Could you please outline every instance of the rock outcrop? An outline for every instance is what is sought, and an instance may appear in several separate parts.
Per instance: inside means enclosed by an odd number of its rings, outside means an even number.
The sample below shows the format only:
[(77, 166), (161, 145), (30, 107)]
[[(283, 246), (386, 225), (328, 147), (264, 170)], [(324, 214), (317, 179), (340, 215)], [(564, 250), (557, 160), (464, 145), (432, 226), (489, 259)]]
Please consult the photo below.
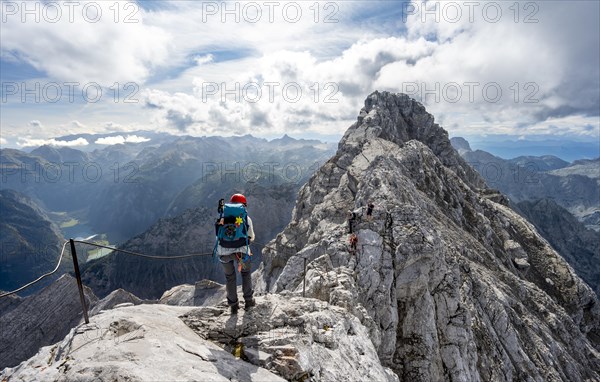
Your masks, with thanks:
[(2, 370), (0, 377), (13, 381), (100, 381), (224, 381), (284, 381), (282, 378), (260, 367), (241, 361), (209, 341), (203, 340), (177, 317), (191, 308), (159, 305), (122, 306), (105, 312), (91, 318), (90, 324), (76, 327), (60, 343), (42, 348), (37, 355), (15, 368)]
[(225, 286), (210, 280), (204, 279), (197, 282), (193, 285), (187, 284), (177, 286), (170, 289), (163, 294), (158, 303), (169, 305), (186, 306), (216, 305), (226, 299), (226, 293)]
[[(37, 294), (24, 298), (8, 296), (0, 300), (0, 369), (17, 365), (35, 354), (41, 347), (49, 345), (63, 339), (73, 327), (83, 323), (83, 313), (76, 281), (72, 276), (65, 274)], [(89, 288), (84, 286), (84, 290), (89, 317), (125, 304), (129, 305), (154, 304), (158, 301), (143, 300), (125, 290), (119, 289), (114, 291), (100, 301)]]
[[(446, 132), (436, 124), (422, 105), (405, 95), (375, 92), (368, 97), (356, 123), (349, 128), (339, 145), (337, 154), (301, 189), (291, 222), (263, 253), (263, 264), (255, 276), (257, 289), (263, 292), (300, 294), (303, 288), (303, 265), (306, 260), (306, 295), (348, 308), (367, 327), (382, 364), (392, 369), (402, 380), (425, 381), (583, 381), (600, 379), (600, 306), (594, 292), (576, 276), (572, 268), (542, 239), (533, 226), (505, 205), (485, 185), (482, 179), (452, 148)], [(348, 210), (357, 213), (352, 228), (359, 239), (355, 251), (348, 241)], [(375, 206), (372, 216), (366, 216), (369, 202)]]
[(152, 304), (157, 302), (153, 300), (143, 300), (131, 293), (122, 289), (117, 289), (104, 298), (95, 303), (89, 311), (89, 315), (92, 316), (100, 313), (103, 311), (112, 309), (117, 306), (125, 304), (129, 305)]
[(343, 308), (331, 305), (321, 300), (277, 295), (269, 295), (257, 298), (258, 305), (247, 312), (242, 311), (232, 317), (224, 304), (194, 308), (183, 306), (122, 304), (91, 317), (89, 325), (82, 324), (72, 329), (62, 342), (42, 348), (35, 356), (15, 367), (3, 370), (0, 376), (11, 381), (51, 380), (58, 381), (94, 381), (98, 380), (125, 381), (171, 380), (224, 381), (281, 381), (285, 380), (356, 381), (372, 380), (393, 382), (399, 380), (395, 374), (381, 365), (367, 330), (356, 317)]
[(258, 304), (247, 312), (241, 311), (232, 317), (224, 306), (201, 307), (182, 315), (181, 319), (201, 337), (219, 344), (226, 350), (237, 354), (249, 363), (271, 370), (289, 381), (313, 380), (318, 381), (398, 381), (398, 376), (380, 364), (375, 348), (369, 339), (368, 331), (356, 317), (343, 308), (331, 305), (322, 300), (274, 294), (256, 298)]

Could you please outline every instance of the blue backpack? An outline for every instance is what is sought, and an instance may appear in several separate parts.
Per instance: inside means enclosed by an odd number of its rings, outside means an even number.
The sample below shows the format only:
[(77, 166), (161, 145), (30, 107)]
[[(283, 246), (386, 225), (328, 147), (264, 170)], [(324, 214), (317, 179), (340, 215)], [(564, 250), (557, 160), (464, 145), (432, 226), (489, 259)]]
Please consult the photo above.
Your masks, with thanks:
[(246, 247), (246, 253), (248, 253), (249, 238), (248, 237), (248, 226), (247, 211), (243, 204), (239, 203), (225, 203), (220, 210), (221, 216), (215, 227), (216, 228), (217, 244), (224, 248), (239, 248)]

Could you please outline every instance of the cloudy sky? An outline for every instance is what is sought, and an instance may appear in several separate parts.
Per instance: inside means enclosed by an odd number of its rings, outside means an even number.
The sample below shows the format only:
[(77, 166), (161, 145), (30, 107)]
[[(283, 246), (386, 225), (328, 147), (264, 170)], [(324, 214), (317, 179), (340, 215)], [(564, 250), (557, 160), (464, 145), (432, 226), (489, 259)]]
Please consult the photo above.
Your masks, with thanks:
[(453, 136), (482, 137), (550, 137), (598, 142), (600, 97), (600, 7), (598, 1), (455, 2), (337, 1), (274, 2), (144, 1), (131, 2), (1, 2), (1, 145), (19, 147), (44, 143), (83, 145), (86, 141), (57, 142), (54, 137), (82, 133), (116, 133), (120, 136), (98, 144), (146, 139), (130, 133), (139, 130), (167, 131), (174, 134), (205, 135), (251, 134), (269, 138), (285, 134), (336, 141), (356, 118), (365, 98), (375, 89), (406, 93), (423, 102), (436, 119)]

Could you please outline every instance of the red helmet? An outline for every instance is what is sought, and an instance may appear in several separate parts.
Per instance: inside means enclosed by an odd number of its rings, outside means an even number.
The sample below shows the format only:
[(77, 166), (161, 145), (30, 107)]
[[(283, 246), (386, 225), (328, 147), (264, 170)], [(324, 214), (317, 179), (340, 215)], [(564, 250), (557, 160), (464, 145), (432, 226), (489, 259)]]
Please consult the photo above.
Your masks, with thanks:
[(247, 202), (246, 197), (242, 194), (235, 194), (231, 196), (230, 201), (232, 203), (241, 203), (245, 205), (247, 204)]

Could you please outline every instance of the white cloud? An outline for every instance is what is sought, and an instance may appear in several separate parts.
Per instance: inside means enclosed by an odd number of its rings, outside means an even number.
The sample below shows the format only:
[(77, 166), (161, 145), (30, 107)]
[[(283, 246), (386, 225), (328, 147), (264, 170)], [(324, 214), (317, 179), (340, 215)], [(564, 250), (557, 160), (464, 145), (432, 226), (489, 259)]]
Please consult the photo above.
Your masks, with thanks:
[(89, 144), (87, 140), (83, 138), (78, 138), (74, 140), (68, 141), (64, 141), (53, 139), (43, 139), (23, 138), (19, 138), (17, 145), (21, 147), (36, 147), (45, 145), (60, 146), (74, 147), (79, 146), (85, 146)]
[[(435, 38), (436, 43), (431, 55), (415, 63), (399, 61), (384, 66), (374, 84), (378, 88), (398, 89), (409, 83), (418, 83), (421, 91), (414, 92), (418, 99), (426, 90), (440, 86), (439, 102), (430, 97), (424, 101), (429, 110), (437, 115), (446, 115), (450, 121), (456, 121), (452, 114), (470, 114), (474, 120), (485, 119), (488, 128), (494, 129), (509, 126), (521, 126), (524, 130), (548, 119), (574, 115), (598, 116), (600, 76), (598, 52), (600, 30), (598, 22), (599, 6), (597, 2), (572, 2), (498, 3), (479, 3), (473, 15), (474, 21), (470, 23), (466, 5), (462, 4), (463, 16), (458, 23), (451, 23), (443, 17), (437, 23), (431, 15), (416, 14), (407, 20), (409, 35), (414, 37), (426, 35)], [(496, 22), (489, 22), (484, 15), (485, 6), (502, 7), (502, 17)], [(454, 95), (444, 97), (444, 85), (447, 90), (452, 83), (459, 84), (463, 93), (457, 102), (450, 102)], [(482, 88), (487, 85), (491, 89), (498, 88), (502, 90), (502, 96), (498, 101), (486, 100)], [(469, 100), (467, 82), (477, 83), (473, 101)], [(442, 2), (428, 2), (443, 8), (449, 4)], [(421, 12), (425, 7), (418, 1), (415, 5)], [(587, 130), (579, 130), (579, 134), (587, 134)], [(515, 6), (521, 10), (516, 14)]]
[(320, 60), (309, 51), (299, 51), (280, 50), (255, 58), (249, 58), (229, 63), (213, 63), (205, 65), (200, 69), (190, 69), (185, 78), (193, 77), (193, 92), (172, 92), (156, 89), (149, 89), (142, 94), (148, 106), (158, 110), (155, 122), (160, 126), (169, 126), (183, 132), (194, 134), (222, 134), (226, 135), (251, 133), (257, 135), (308, 132), (323, 134), (340, 134), (355, 118), (365, 96), (372, 91), (373, 78), (384, 64), (398, 60), (417, 60), (430, 54), (435, 45), (421, 38), (411, 43), (403, 38), (391, 37), (358, 42), (342, 52), (340, 56), (327, 60)]
[(139, 143), (151, 141), (147, 138), (134, 135), (128, 135), (124, 138), (121, 134), (116, 136), (105, 137), (97, 139), (94, 143), (101, 145), (111, 145), (129, 143)]
[[(26, 4), (14, 2), (18, 12), (7, 16), (2, 28), (2, 52), (10, 52), (40, 71), (47, 73), (49, 80), (71, 81), (83, 84), (95, 82), (108, 87), (117, 82), (144, 82), (151, 74), (152, 69), (164, 64), (168, 60), (169, 34), (165, 30), (145, 24), (145, 20), (148, 15), (134, 3), (126, 2), (108, 2), (83, 1), (70, 4), (72, 9), (65, 3), (56, 3), (61, 12), (57, 18), (56, 5), (49, 7), (43, 2), (28, 3), (29, 10), (38, 7), (39, 22), (35, 22), (34, 15), (25, 16), (21, 8)], [(125, 16), (130, 16), (130, 23), (125, 22)], [(116, 8), (120, 11), (115, 23)], [(20, 21), (24, 16), (29, 18), (24, 22)], [(95, 13), (98, 6), (101, 13)], [(96, 15), (101, 15), (95, 23)]]
[[(304, 17), (297, 23), (284, 22), (280, 7), (272, 23), (263, 19), (258, 23), (222, 21), (220, 13), (204, 21), (202, 6), (195, 2), (174, 2), (163, 8), (139, 13), (141, 22), (133, 25), (103, 21), (95, 25), (16, 25), (3, 29), (3, 56), (24, 60), (57, 78), (78, 77), (112, 83), (121, 78), (154, 81), (140, 89), (139, 98), (150, 107), (145, 113), (134, 113), (114, 105), (102, 108), (86, 105), (80, 115), (94, 109), (96, 120), (84, 119), (89, 129), (127, 132), (134, 124), (189, 134), (231, 134), (246, 133), (270, 135), (286, 132), (341, 134), (355, 119), (365, 97), (375, 90), (410, 91), (417, 100), (429, 89), (438, 88), (439, 102), (429, 95), (422, 100), (439, 123), (451, 132), (508, 133), (522, 135), (541, 132), (590, 135), (590, 126), (597, 126), (600, 81), (598, 2), (518, 2), (521, 9), (515, 22), (514, 2), (501, 3), (503, 17), (495, 23), (485, 20), (482, 12), (487, 3), (477, 3), (471, 23), (466, 3), (451, 2), (461, 7), (462, 15), (458, 22), (426, 16), (424, 23), (421, 12), (410, 16), (405, 24), (395, 10), (403, 6), (381, 2), (337, 2), (336, 23), (321, 22), (327, 13), (323, 8), (316, 23), (311, 2), (301, 2)], [(237, 101), (230, 96), (223, 102), (220, 90), (215, 96), (205, 97), (207, 83), (225, 83), (228, 89), (256, 82), (261, 86), (262, 95), (257, 102)], [(282, 86), (294, 83), (300, 84), (304, 97), (293, 103), (282, 94)], [(503, 92), (499, 102), (491, 102), (482, 96), (483, 86), (497, 84)], [(269, 100), (268, 82), (277, 84), (273, 100)], [(468, 96), (470, 82), (477, 83), (473, 101)], [(457, 102), (453, 102), (454, 83), (462, 93)], [(428, 6), (448, 7), (449, 2), (430, 2)], [(533, 16), (531, 7), (524, 9), (527, 3), (539, 7)], [(45, 124), (60, 126), (43, 116)], [(570, 119), (573, 125), (568, 128), (562, 122)], [(525, 23), (527, 15), (538, 22)], [(324, 102), (327, 95), (338, 103)], [(524, 102), (527, 95), (538, 102)], [(422, 1), (413, 3), (422, 11)], [(246, 6), (240, 2), (228, 6)]]
[(511, 121), (493, 120), (465, 120), (464, 123), (448, 128), (450, 135), (457, 136), (461, 135), (470, 136), (500, 135), (511, 136), (516, 136), (520, 139), (527, 139), (528, 136), (539, 136), (543, 135), (552, 136), (575, 136), (597, 140), (600, 139), (600, 120), (596, 117), (592, 117), (581, 115), (572, 115), (564, 117), (549, 118), (543, 121), (528, 123), (524, 126), (516, 124)]
[(562, 136), (569, 135), (582, 135), (597, 138), (600, 131), (600, 119), (596, 117), (589, 117), (581, 115), (570, 115), (572, 116), (560, 117), (552, 117), (527, 127), (527, 134), (530, 135), (541, 134)]
[(7, 140), (4, 138), (0, 137), (0, 145), (4, 145), (7, 144)]
[(212, 54), (206, 54), (208, 55), (194, 57), (196, 64), (200, 66), (201, 65), (209, 63), (213, 61), (214, 57)]
[[(252, 20), (256, 14), (243, 10), (249, 3), (239, 2), (214, 2), (209, 6), (216, 5), (216, 14), (212, 15), (206, 9), (207, 3), (180, 1), (171, 3), (168, 9), (146, 15), (146, 21), (154, 26), (168, 31), (177, 45), (171, 58), (174, 64), (180, 64), (188, 55), (198, 56), (198, 52), (207, 53), (213, 51), (227, 51), (234, 54), (258, 56), (267, 53), (287, 49), (300, 50), (309, 49), (320, 54), (338, 54), (342, 47), (350, 44), (360, 38), (376, 35), (370, 29), (357, 27), (351, 20), (363, 12), (373, 8), (368, 2), (333, 2), (326, 12), (324, 3), (319, 4), (318, 15), (313, 2), (277, 2), (274, 9), (269, 10), (269, 6), (262, 2), (253, 2), (262, 10), (259, 19)], [(284, 16), (284, 7), (301, 8), (299, 17), (291, 22), (292, 17)], [(225, 9), (232, 9), (238, 7), (237, 17), (225, 14)], [(290, 15), (294, 14), (294, 9), (288, 9)]]
[[(430, 16), (423, 23), (420, 12), (408, 18), (406, 37), (391, 36), (377, 37), (366, 33), (359, 39), (356, 35), (357, 28), (350, 35), (354, 42), (335, 54), (322, 55), (321, 46), (328, 42), (314, 39), (311, 31), (299, 41), (288, 35), (286, 46), (279, 45), (279, 34), (271, 41), (265, 43), (270, 49), (251, 41), (249, 45), (258, 51), (256, 55), (226, 62), (208, 62), (185, 71), (178, 79), (165, 82), (142, 93), (147, 103), (155, 109), (154, 122), (156, 128), (170, 127), (191, 134), (229, 134), (236, 133), (275, 134), (287, 131), (311, 131), (323, 134), (341, 134), (354, 119), (365, 97), (374, 90), (403, 91), (422, 101), (447, 129), (471, 131), (478, 130), (517, 131), (528, 135), (527, 128), (554, 117), (564, 109), (570, 115), (584, 115), (598, 103), (598, 96), (588, 89), (598, 89), (582, 80), (577, 82), (582, 94), (571, 96), (573, 67), (584, 65), (587, 73), (582, 78), (598, 82), (598, 59), (593, 57), (582, 64), (577, 59), (583, 49), (572, 47), (583, 45), (598, 53), (593, 44), (599, 38), (581, 26), (567, 28), (570, 42), (554, 27), (560, 20), (575, 19), (570, 23), (594, 26), (593, 5), (579, 2), (580, 7), (544, 3), (539, 11), (537, 23), (524, 23), (524, 16), (532, 14), (521, 10), (519, 23), (515, 23), (508, 4), (502, 4), (503, 17), (495, 24), (484, 19), (481, 4), (470, 23), (466, 5), (462, 5), (463, 17), (455, 24), (443, 18), (437, 22)], [(293, 83), (301, 86), (304, 96), (297, 102), (290, 102), (282, 93), (282, 86)], [(258, 102), (249, 102), (244, 97), (244, 85), (258, 83), (263, 93)], [(268, 30), (268, 25), (240, 34), (247, 43), (253, 34)], [(570, 130), (574, 134), (589, 134), (588, 125), (578, 125)], [(264, 84), (269, 82), (277, 84), (273, 100), (268, 100), (268, 90)], [(232, 95), (224, 95), (223, 83), (228, 90), (239, 88), (237, 101)], [(331, 92), (339, 103), (326, 103), (323, 98)], [(207, 91), (215, 86), (219, 88), (214, 96), (206, 96)], [(216, 39), (225, 39), (230, 35), (223, 29)], [(427, 90), (435, 89), (436, 97), (427, 96)], [(495, 101), (495, 89), (502, 92), (500, 99)], [(347, 31), (350, 25), (341, 23), (340, 30)], [(326, 89), (326, 84), (333, 84), (336, 88)], [(556, 47), (557, 39), (565, 42)], [(447, 3), (433, 2), (441, 6)]]

